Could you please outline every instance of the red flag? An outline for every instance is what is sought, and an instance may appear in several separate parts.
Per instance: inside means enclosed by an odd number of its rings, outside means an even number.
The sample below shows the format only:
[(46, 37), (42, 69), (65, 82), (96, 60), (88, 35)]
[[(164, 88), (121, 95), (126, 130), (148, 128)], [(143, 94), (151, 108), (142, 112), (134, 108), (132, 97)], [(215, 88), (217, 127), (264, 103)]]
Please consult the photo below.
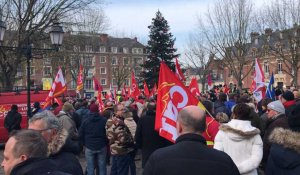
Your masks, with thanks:
[(103, 87), (101, 86), (99, 82), (96, 78), (97, 77), (93, 76), (94, 88), (95, 91), (99, 91), (102, 92), (103, 91)]
[(178, 62), (178, 61), (177, 57), (175, 63), (176, 71), (176, 75), (181, 81), (185, 81), (186, 80), (181, 69), (180, 70), (180, 66)]
[(131, 81), (132, 79), (132, 83), (131, 90), (132, 88), (131, 95), (130, 96), (134, 98), (135, 98), (140, 95), (140, 90), (139, 92), (138, 86), (136, 82), (134, 73), (132, 70)]
[(80, 67), (77, 79), (77, 83), (76, 92), (79, 93), (82, 88), (83, 90), (83, 67), (80, 63)]
[(207, 80), (208, 88), (209, 90), (213, 88), (211, 76), (209, 73), (207, 76)]
[(223, 91), (224, 89), (224, 93), (229, 94), (230, 89), (228, 88), (226, 84), (224, 84), (223, 89), (224, 87)]
[(103, 112), (104, 105), (102, 99), (102, 94), (103, 88), (100, 84), (98, 80), (97, 80), (95, 76), (93, 76), (94, 88), (95, 92), (96, 90), (98, 94), (97, 96), (97, 100), (99, 105), (99, 111), (102, 112)]
[(62, 94), (64, 93), (67, 88), (66, 85), (62, 72), (61, 68), (59, 68), (58, 72), (55, 78), (55, 80), (52, 85), (51, 89), (45, 101), (45, 103), (43, 107), (44, 108), (45, 108), (51, 103), (53, 98), (57, 97)]
[(157, 91), (157, 86), (155, 82), (154, 86), (151, 91), (150, 96), (154, 96), (155, 95)]
[(178, 112), (188, 105), (194, 105), (198, 106), (205, 111), (205, 108), (199, 100), (194, 96), (191, 93), (185, 86), (168, 67), (165, 63), (161, 63), (160, 66), (159, 81), (157, 102), (156, 115), (155, 125), (155, 129), (159, 131), (160, 136), (161, 136), (173, 142), (174, 142), (177, 137), (176, 123)]
[(197, 79), (194, 77), (194, 79), (193, 77), (189, 86), (189, 89), (194, 96), (200, 96), (200, 91), (198, 85)]
[(149, 97), (150, 95), (148, 87), (145, 81), (144, 82), (144, 93), (146, 97)]
[(123, 97), (126, 97), (126, 87), (124, 82), (124, 85), (122, 89), (121, 93)]

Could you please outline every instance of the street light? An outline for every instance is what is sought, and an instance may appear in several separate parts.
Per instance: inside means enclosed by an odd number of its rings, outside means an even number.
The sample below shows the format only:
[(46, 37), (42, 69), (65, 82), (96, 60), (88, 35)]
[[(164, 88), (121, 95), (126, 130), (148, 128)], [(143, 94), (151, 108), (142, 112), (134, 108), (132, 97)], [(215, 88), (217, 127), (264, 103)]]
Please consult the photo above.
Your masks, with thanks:
[[(63, 40), (64, 32), (62, 27), (55, 19), (55, 21), (49, 32), (50, 34), (50, 36), (51, 42), (54, 47), (53, 49), (48, 49), (32, 48), (32, 46), (30, 42), (29, 41), (27, 46), (23, 48), (17, 47), (3, 46), (1, 45), (0, 47), (7, 49), (20, 49), (22, 54), (26, 56), (27, 66), (27, 116), (30, 117), (31, 117), (31, 110), (30, 91), (30, 86), (31, 88), (30, 81), (30, 61), (32, 58), (32, 50), (41, 51), (51, 51), (55, 50), (58, 51), (58, 47), (61, 46)], [(4, 36), (6, 28), (6, 26), (5, 21), (4, 23), (0, 17), (0, 42), (3, 43)]]

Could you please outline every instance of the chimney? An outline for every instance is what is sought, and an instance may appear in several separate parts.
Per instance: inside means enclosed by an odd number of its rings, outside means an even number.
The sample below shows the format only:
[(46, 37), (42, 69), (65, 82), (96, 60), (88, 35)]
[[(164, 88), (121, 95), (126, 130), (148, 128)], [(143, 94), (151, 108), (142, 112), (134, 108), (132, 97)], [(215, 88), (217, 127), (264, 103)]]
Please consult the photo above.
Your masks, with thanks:
[(258, 39), (259, 33), (257, 32), (251, 32), (250, 37), (251, 35), (251, 43), (255, 42), (253, 43), (257, 44), (258, 43)]
[(137, 37), (134, 37), (134, 39), (137, 43)]
[(272, 33), (272, 29), (270, 28), (266, 28), (265, 31), (265, 35), (266, 35), (270, 36)]
[(108, 40), (108, 34), (100, 34), (100, 42), (106, 43)]

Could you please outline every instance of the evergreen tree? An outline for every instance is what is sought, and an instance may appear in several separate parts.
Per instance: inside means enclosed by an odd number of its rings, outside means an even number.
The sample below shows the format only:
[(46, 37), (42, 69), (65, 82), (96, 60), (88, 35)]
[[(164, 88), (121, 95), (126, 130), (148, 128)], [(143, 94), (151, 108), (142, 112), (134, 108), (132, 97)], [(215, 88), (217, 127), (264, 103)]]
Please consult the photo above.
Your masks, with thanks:
[(173, 36), (170, 31), (169, 33), (170, 28), (167, 21), (162, 15), (160, 11), (156, 12), (156, 17), (152, 19), (152, 24), (148, 27), (150, 30), (148, 45), (147, 46), (147, 53), (148, 55), (146, 60), (142, 66), (144, 69), (143, 73), (142, 71), (142, 76), (146, 82), (149, 87), (152, 88), (156, 82), (157, 84), (158, 82), (159, 70), (160, 62), (163, 61), (174, 71), (175, 70), (175, 66), (173, 58), (178, 57), (178, 54), (174, 53), (178, 50), (174, 48), (173, 48), (175, 40), (174, 38), (173, 40)]

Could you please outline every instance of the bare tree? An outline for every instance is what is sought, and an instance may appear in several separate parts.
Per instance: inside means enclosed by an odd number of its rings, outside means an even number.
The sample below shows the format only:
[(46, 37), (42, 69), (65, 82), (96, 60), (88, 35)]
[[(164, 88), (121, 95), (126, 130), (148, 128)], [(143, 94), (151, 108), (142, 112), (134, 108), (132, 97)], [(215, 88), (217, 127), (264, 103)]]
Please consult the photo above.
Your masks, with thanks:
[(226, 67), (232, 72), (233, 76), (236, 80), (239, 87), (242, 88), (243, 83), (242, 82), (245, 77), (250, 73), (250, 69), (248, 72), (244, 73), (244, 69), (245, 65), (253, 63), (253, 61), (248, 59), (247, 56), (249, 48), (250, 35), (252, 24), (251, 22), (252, 18), (252, 9), (253, 5), (250, 0), (219, 0), (214, 4), (213, 8), (209, 8), (206, 16), (208, 21), (205, 21), (198, 16), (199, 30), (203, 33), (208, 44), (209, 48), (212, 48), (211, 52), (214, 53), (216, 58), (222, 60), (225, 67)]
[(2, 44), (9, 46), (15, 46), (19, 48), (12, 52), (1, 48), (0, 57), (0, 65), (1, 69), (0, 74), (0, 80), (3, 87), (8, 90), (11, 90), (16, 80), (17, 67), (24, 62), (24, 54), (22, 48), (33, 42), (36, 47), (42, 41), (49, 38), (48, 34), (45, 34), (56, 18), (60, 21), (64, 20), (68, 17), (79, 13), (81, 9), (89, 8), (91, 5), (102, 2), (99, 0), (53, 0), (51, 1), (47, 0), (31, 1), (9, 0), (2, 0), (1, 3), (2, 4), (1, 9), (3, 13), (3, 20), (6, 21), (8, 34), (5, 35), (5, 42)]
[(129, 77), (131, 70), (131, 68), (126, 66), (127, 65), (121, 65), (119, 60), (118, 65), (117, 65), (113, 67), (112, 68), (112, 76), (115, 80), (116, 86), (117, 84), (117, 89), (120, 90), (120, 88), (121, 88), (123, 84), (125, 84), (126, 79)]

